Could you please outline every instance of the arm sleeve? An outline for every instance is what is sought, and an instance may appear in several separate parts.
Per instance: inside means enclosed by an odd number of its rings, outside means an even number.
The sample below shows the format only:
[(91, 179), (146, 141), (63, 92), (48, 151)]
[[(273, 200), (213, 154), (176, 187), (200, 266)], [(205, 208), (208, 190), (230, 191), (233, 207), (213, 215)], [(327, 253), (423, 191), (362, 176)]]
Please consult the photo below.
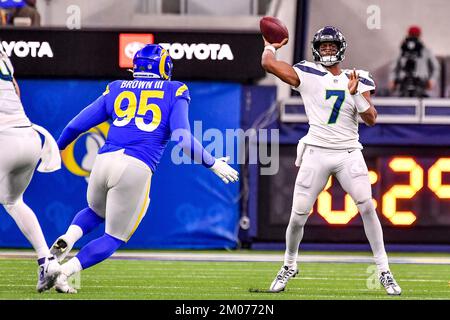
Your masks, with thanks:
[(96, 125), (100, 124), (108, 119), (108, 115), (106, 110), (106, 106), (105, 97), (102, 95), (96, 100), (91, 104), (81, 111), (76, 117), (72, 119), (64, 129), (59, 138), (57, 142), (60, 150), (63, 150), (81, 134)]
[(203, 147), (195, 137), (191, 134), (188, 116), (188, 101), (184, 99), (177, 99), (174, 105), (173, 105), (170, 117), (170, 129), (174, 137), (178, 137), (178, 145), (181, 147), (185, 154), (189, 155), (194, 161), (202, 163), (205, 167), (210, 168), (215, 163), (215, 158), (207, 151)]

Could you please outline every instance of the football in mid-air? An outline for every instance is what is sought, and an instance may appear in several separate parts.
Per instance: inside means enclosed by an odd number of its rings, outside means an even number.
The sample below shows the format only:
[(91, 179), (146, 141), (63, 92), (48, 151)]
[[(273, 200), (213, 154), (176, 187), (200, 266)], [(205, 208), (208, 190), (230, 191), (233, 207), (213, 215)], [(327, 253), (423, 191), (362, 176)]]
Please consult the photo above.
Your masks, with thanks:
[(289, 38), (288, 30), (282, 21), (275, 17), (265, 16), (260, 21), (260, 30), (265, 39), (270, 43), (281, 43), (285, 38)]

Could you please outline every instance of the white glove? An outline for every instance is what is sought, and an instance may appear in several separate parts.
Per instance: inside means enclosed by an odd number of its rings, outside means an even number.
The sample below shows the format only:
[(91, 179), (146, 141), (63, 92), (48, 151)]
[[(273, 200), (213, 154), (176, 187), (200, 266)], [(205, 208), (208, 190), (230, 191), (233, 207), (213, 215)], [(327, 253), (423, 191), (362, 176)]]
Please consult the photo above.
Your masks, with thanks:
[(299, 140), (297, 147), (297, 156), (295, 162), (295, 166), (300, 167), (304, 151), (306, 146), (303, 141), (304, 138), (303, 138)]
[(230, 158), (228, 157), (224, 157), (216, 159), (213, 165), (210, 169), (217, 175), (221, 178), (223, 182), (227, 184), (230, 182), (234, 182), (238, 181), (238, 172), (226, 163), (228, 162)]

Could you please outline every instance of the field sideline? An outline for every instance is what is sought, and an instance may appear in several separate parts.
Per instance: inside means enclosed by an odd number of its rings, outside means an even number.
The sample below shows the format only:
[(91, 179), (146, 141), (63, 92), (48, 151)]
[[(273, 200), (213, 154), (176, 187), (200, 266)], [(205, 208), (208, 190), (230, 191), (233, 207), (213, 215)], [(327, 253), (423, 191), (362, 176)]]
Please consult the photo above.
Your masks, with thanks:
[(192, 252), (184, 251), (120, 251), (111, 259), (83, 272), (77, 282), (81, 286), (77, 295), (63, 295), (52, 291), (41, 294), (35, 292), (37, 266), (31, 251), (0, 250), (0, 299), (85, 299), (104, 299), (111, 300), (124, 299), (139, 300), (143, 299), (158, 300), (298, 300), (308, 299), (319, 300), (340, 299), (349, 300), (408, 299), (432, 300), (450, 299), (450, 255), (440, 254), (390, 254), (391, 268), (403, 290), (402, 297), (388, 297), (382, 288), (377, 288), (377, 282), (373, 275), (373, 263), (369, 253), (349, 253), (309, 252), (299, 255), (300, 275), (289, 283), (286, 291), (278, 294), (249, 292), (249, 289), (267, 289), (281, 265), (282, 252), (273, 252), (247, 251), (238, 253), (219, 251)]

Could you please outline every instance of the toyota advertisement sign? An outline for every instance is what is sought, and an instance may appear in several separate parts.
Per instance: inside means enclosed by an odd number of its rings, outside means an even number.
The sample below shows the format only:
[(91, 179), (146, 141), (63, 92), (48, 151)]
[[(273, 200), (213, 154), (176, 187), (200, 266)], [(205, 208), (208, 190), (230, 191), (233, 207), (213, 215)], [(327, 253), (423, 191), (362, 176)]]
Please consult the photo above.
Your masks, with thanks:
[(264, 72), (260, 65), (260, 56), (263, 49), (263, 43), (259, 33), (179, 32), (151, 30), (147, 32), (140, 31), (82, 30), (72, 31), (61, 29), (1, 29), (0, 34), (0, 45), (11, 58), (15, 67), (16, 77), (96, 78), (127, 78), (131, 76), (129, 69), (133, 68), (132, 60), (135, 53), (147, 43), (158, 43), (168, 51), (174, 62), (174, 79), (183, 80), (215, 80), (233, 81), (247, 83), (260, 79), (264, 76)]

